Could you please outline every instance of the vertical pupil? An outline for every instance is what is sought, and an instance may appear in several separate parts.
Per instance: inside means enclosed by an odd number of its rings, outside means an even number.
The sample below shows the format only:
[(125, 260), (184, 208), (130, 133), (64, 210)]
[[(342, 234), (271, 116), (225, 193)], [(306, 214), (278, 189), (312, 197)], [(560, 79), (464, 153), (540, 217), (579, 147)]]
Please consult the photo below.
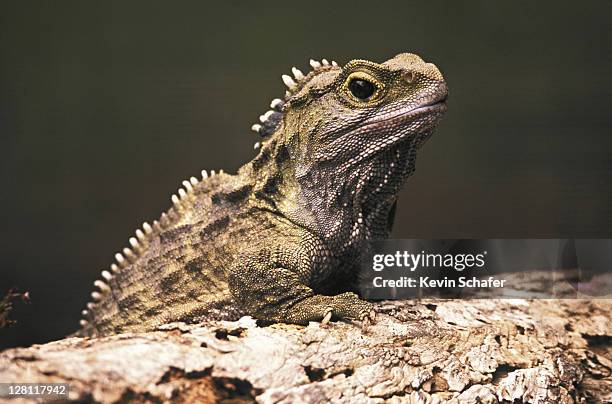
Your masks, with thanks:
[(376, 89), (375, 85), (370, 82), (366, 80), (360, 79), (354, 79), (350, 81), (348, 88), (351, 92), (356, 98), (364, 100), (372, 96)]

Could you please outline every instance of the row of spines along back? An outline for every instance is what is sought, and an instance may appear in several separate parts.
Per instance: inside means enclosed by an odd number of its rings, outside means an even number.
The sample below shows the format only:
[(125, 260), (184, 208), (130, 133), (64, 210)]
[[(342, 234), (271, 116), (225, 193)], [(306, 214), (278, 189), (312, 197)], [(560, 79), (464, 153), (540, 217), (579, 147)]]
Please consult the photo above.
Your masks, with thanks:
[[(178, 220), (185, 207), (194, 196), (194, 190), (201, 182), (210, 177), (217, 175), (215, 171), (211, 170), (210, 175), (206, 170), (202, 170), (200, 181), (196, 177), (192, 177), (182, 182), (183, 187), (179, 188), (177, 193), (171, 196), (172, 205), (168, 211), (162, 213), (159, 219), (152, 222), (152, 225), (145, 221), (140, 228), (136, 229), (135, 236), (130, 237), (128, 241), (130, 246), (115, 254), (115, 261), (111, 264), (109, 269), (101, 271), (101, 279), (97, 279), (94, 283), (95, 290), (91, 294), (92, 299), (81, 313), (83, 318), (80, 321), (80, 325), (84, 327), (88, 324), (88, 319), (95, 307), (97, 303), (103, 299), (105, 294), (110, 293), (110, 288), (109, 283), (118, 272), (132, 264), (145, 252), (150, 241)], [(220, 169), (219, 174), (224, 173)]]

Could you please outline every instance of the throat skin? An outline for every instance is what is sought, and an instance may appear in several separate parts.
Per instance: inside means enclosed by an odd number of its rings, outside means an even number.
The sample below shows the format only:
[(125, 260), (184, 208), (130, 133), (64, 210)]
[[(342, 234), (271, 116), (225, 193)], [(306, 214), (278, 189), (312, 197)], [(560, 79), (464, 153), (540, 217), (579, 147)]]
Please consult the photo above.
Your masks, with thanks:
[(314, 163), (309, 167), (298, 168), (290, 163), (280, 168), (278, 175), (284, 178), (279, 188), (276, 205), (280, 214), (312, 233), (326, 243), (334, 244), (342, 252), (353, 251), (361, 246), (364, 241), (388, 237), (395, 212), (394, 208), (398, 193), (408, 178), (415, 170), (416, 153), (415, 146), (416, 139), (408, 139), (400, 144), (378, 155), (366, 162), (355, 165), (344, 164), (339, 166), (330, 162)]

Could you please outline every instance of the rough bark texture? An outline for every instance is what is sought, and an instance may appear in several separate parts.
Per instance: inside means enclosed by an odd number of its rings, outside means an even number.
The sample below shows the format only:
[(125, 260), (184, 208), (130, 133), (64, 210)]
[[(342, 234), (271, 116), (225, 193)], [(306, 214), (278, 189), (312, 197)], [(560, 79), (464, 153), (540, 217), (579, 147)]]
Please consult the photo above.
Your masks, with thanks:
[(74, 400), (109, 402), (250, 402), (398, 402), (431, 403), (451, 401), (455, 403), (536, 402), (541, 403), (612, 402), (612, 349), (611, 300), (596, 300), (537, 300), (406, 301), (378, 303), (378, 321), (364, 332), (354, 324), (334, 323), (323, 329), (317, 322), (305, 327), (278, 324), (261, 328), (248, 316), (236, 322), (210, 322), (195, 326), (173, 324), (160, 331), (144, 334), (127, 334), (97, 339), (71, 338), (33, 347), (7, 350), (0, 355), (0, 382), (66, 382), (70, 384), (70, 398)]

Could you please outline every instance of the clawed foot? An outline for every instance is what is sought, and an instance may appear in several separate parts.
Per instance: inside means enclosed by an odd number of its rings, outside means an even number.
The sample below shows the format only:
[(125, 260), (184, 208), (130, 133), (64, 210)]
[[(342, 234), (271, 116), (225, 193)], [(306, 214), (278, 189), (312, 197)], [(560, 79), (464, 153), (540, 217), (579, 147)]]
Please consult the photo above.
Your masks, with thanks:
[(361, 327), (364, 331), (375, 321), (376, 313), (372, 304), (359, 298), (355, 293), (349, 292), (334, 296), (327, 296), (317, 295), (306, 299), (295, 306), (288, 321), (305, 324), (309, 321), (321, 321), (321, 326), (325, 326), (332, 320), (356, 320), (361, 322)]

